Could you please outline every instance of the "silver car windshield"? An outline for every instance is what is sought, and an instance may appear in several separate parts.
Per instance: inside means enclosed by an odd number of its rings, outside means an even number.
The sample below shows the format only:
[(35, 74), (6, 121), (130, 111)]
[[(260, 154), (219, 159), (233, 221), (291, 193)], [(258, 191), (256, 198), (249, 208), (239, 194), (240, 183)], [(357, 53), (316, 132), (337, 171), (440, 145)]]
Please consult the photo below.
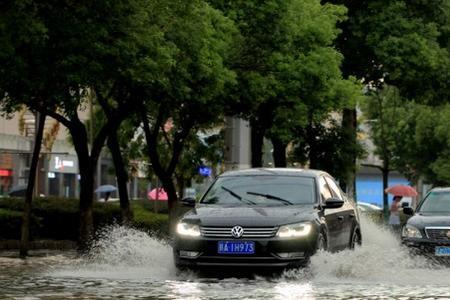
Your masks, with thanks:
[(315, 203), (315, 186), (313, 178), (305, 177), (283, 176), (263, 175), (257, 176), (248, 176), (222, 177), (218, 179), (204, 196), (200, 203), (207, 204), (230, 205), (246, 205), (269, 206), (276, 206), (310, 204)]
[(419, 212), (428, 213), (436, 213), (443, 212), (447, 213), (450, 212), (450, 192), (448, 191), (433, 191), (435, 192), (430, 192), (421, 205), (420, 204)]

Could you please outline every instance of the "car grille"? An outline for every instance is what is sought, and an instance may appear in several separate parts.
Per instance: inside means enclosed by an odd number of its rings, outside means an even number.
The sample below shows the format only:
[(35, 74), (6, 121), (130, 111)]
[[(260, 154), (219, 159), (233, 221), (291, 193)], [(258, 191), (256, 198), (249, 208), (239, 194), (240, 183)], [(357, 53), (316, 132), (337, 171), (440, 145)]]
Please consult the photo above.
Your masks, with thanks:
[[(275, 236), (275, 235), (279, 227), (243, 227), (244, 232), (241, 238), (269, 238)], [(211, 237), (218, 238), (223, 237), (228, 238), (232, 238), (231, 231), (232, 227), (201, 227), (202, 236), (207, 237)]]
[(448, 240), (450, 239), (447, 235), (450, 230), (450, 227), (426, 227), (425, 230), (426, 234), (429, 239), (438, 240)]

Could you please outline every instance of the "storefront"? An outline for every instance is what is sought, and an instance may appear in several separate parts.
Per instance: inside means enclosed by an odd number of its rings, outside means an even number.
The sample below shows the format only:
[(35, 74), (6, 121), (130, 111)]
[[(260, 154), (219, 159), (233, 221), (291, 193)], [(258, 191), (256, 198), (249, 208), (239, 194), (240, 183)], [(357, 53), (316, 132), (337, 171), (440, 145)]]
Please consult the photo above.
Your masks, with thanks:
[(46, 162), (48, 163), (47, 174), (46, 190), (45, 194), (50, 196), (69, 197), (73, 198), (78, 196), (78, 187), (79, 183), (78, 178), (78, 161), (76, 155), (51, 155), (49, 160)]
[(8, 191), (12, 188), (13, 179), (12, 175), (13, 173), (12, 169), (8, 169), (0, 168), (0, 196), (2, 196), (6, 195)]

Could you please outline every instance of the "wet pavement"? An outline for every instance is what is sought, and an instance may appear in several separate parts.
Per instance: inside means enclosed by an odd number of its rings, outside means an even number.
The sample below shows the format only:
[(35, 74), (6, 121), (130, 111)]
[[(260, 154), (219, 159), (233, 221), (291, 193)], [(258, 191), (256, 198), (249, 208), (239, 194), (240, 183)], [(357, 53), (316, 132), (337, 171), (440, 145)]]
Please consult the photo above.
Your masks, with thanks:
[(139, 231), (120, 227), (109, 229), (98, 243), (89, 257), (78, 258), (75, 252), (58, 252), (36, 251), (32, 252), (33, 256), (25, 260), (18, 259), (16, 252), (0, 252), (0, 299), (184, 299), (364, 299), (450, 299), (450, 268), (418, 256), (412, 256), (400, 245), (398, 240), (388, 231), (378, 227), (372, 223), (364, 220), (363, 225), (364, 245), (353, 251), (345, 251), (338, 253), (319, 253), (312, 258), (310, 267), (303, 269), (286, 271), (281, 274), (267, 275), (255, 275), (243, 278), (222, 278), (219, 269), (216, 277), (205, 277), (201, 274), (192, 272), (177, 272), (173, 266), (171, 247)]

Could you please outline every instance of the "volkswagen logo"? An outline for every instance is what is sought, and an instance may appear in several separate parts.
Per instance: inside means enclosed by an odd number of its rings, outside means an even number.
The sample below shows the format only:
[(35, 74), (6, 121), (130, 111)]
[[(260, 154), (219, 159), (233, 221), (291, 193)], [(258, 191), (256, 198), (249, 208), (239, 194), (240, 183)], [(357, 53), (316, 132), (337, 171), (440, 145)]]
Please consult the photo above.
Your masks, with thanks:
[(231, 234), (234, 238), (238, 238), (242, 237), (243, 233), (244, 233), (244, 229), (240, 226), (234, 226), (231, 230)]

